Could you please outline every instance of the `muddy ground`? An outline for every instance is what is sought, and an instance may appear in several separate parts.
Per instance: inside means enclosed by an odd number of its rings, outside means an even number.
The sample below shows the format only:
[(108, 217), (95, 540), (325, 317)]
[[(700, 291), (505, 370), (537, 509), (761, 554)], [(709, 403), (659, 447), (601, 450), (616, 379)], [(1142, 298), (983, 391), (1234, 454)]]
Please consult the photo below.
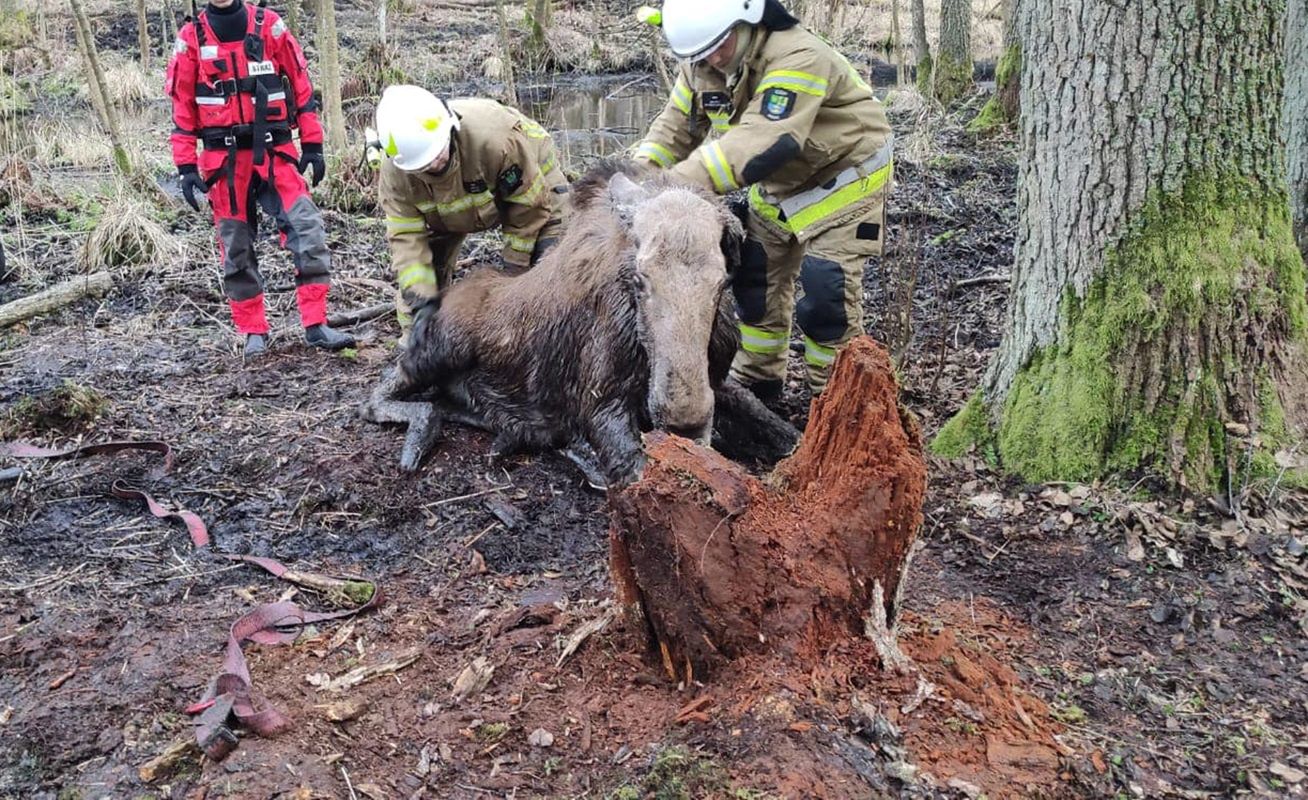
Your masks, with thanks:
[[(455, 429), (417, 475), (397, 470), (400, 432), (359, 422), (353, 411), (392, 356), (396, 325), (387, 317), (357, 326), (358, 352), (333, 355), (310, 351), (297, 342), (288, 264), (266, 231), (261, 245), (277, 337), (268, 359), (241, 364), (197, 215), (170, 218), (185, 257), (121, 275), (114, 292), (6, 332), (0, 340), (0, 438), (59, 444), (133, 438), (167, 440), (178, 452), (174, 470), (160, 477), (152, 455), (25, 463), (21, 480), (0, 485), (0, 797), (573, 797), (1164, 796), (1299, 795), (1305, 774), (1305, 536), (1308, 501), (1275, 485), (1247, 486), (1240, 508), (1158, 495), (1148, 475), (1108, 486), (1027, 486), (992, 471), (981, 457), (931, 462), (925, 524), (907, 583), (901, 643), (920, 671), (884, 674), (866, 641), (836, 642), (823, 665), (798, 682), (764, 660), (744, 662), (714, 685), (673, 686), (609, 600), (606, 501), (554, 455), (489, 462), (485, 435)], [(931, 434), (967, 399), (999, 339), (1015, 225), (1015, 145), (1008, 137), (979, 141), (961, 129), (981, 98), (949, 116), (925, 117), (903, 98), (890, 104), (901, 139), (887, 255), (866, 274), (869, 327), (900, 354), (904, 401)], [(288, 585), (219, 557), (229, 552), (273, 556), (301, 568), (374, 579), (387, 593), (384, 607), (348, 623), (326, 623), (290, 647), (247, 646), (254, 684), (296, 724), (276, 740), (247, 736), (221, 765), (188, 753), (147, 782), (139, 769), (191, 731), (184, 711), (220, 666), (227, 626), (257, 603), (281, 598)], [(3, 301), (80, 271), (77, 196), (0, 208), (14, 278), (0, 286)], [(389, 298), (382, 229), (367, 211), (326, 213), (338, 270), (332, 301), (341, 310)], [(193, 551), (182, 529), (108, 493), (119, 478), (202, 515), (212, 529), (215, 552)], [(409, 665), (342, 692), (319, 688), (321, 679), (417, 656)], [(457, 698), (452, 685), (478, 657), (494, 671), (484, 687)], [(784, 410), (801, 425), (808, 409), (796, 358)], [(37, 177), (71, 185), (85, 174), (63, 166)], [(560, 659), (569, 637), (605, 621), (572, 655)], [(320, 608), (321, 599), (302, 591), (296, 600)]]

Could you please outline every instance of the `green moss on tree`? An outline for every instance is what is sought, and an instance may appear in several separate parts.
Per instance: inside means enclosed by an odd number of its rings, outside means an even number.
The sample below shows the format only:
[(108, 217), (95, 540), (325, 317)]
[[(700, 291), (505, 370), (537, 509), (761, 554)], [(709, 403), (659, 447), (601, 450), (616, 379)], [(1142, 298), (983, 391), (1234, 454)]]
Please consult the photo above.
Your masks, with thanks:
[[(1238, 363), (1232, 331), (1243, 329), (1244, 323), (1265, 331), (1268, 341), (1304, 341), (1306, 316), (1304, 263), (1295, 246), (1284, 196), (1268, 196), (1242, 180), (1194, 180), (1182, 192), (1149, 201), (1131, 230), (1108, 256), (1102, 274), (1079, 300), (1067, 294), (1060, 310), (1061, 343), (1037, 352), (1009, 389), (997, 433), (999, 455), (1004, 466), (1030, 480), (1088, 480), (1115, 471), (1154, 470), (1192, 488), (1222, 488), (1227, 469), (1228, 439), (1221, 411), (1233, 387), (1253, 365)], [(1282, 438), (1288, 436), (1274, 386), (1252, 405), (1254, 430), (1279, 423)], [(1183, 369), (1173, 359), (1176, 345), (1187, 349)], [(975, 423), (964, 419), (966, 429), (975, 431)]]
[(996, 89), (977, 116), (969, 123), (968, 130), (974, 134), (983, 135), (1015, 122), (1016, 99), (1021, 68), (1021, 45), (1013, 45), (1004, 52), (996, 67)]
[(916, 85), (919, 92), (925, 97), (931, 96), (932, 86), (933, 58), (929, 55), (927, 55), (918, 61), (916, 68)]
[(966, 404), (938, 433), (930, 445), (931, 451), (937, 455), (949, 458), (956, 458), (964, 455), (974, 448), (993, 464), (998, 461), (998, 455), (994, 448), (995, 440), (985, 404), (980, 392), (971, 397)]
[(943, 51), (938, 54), (934, 64), (932, 78), (933, 95), (942, 105), (950, 105), (964, 95), (973, 86), (973, 65), (970, 60), (956, 60)]

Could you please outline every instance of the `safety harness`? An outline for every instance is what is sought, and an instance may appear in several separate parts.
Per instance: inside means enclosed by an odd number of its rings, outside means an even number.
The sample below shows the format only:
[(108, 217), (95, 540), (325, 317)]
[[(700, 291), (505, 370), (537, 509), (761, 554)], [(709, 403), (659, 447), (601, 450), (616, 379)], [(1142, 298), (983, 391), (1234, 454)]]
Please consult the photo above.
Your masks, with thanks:
[[(287, 95), (288, 89), (279, 72), (270, 70), (256, 75), (236, 76), (209, 83), (199, 82), (196, 87), (196, 103), (215, 102), (228, 103), (242, 95), (253, 96), (253, 118), (251, 123), (201, 129), (199, 137), (206, 150), (223, 149), (227, 151), (222, 170), (214, 172), (206, 181), (209, 188), (221, 177), (226, 177), (231, 208), (236, 208), (235, 172), (237, 150), (252, 150), (254, 165), (263, 165), (267, 149), (271, 146), (274, 154), (293, 164), (297, 161), (274, 147), (292, 141), (292, 116), (295, 105)], [(252, 66), (265, 64), (266, 49), (263, 34), (265, 19), (264, 2), (254, 8), (253, 28), (244, 36), (243, 45), (246, 61), (245, 72), (249, 72)], [(196, 27), (203, 40), (202, 46), (217, 47), (218, 42), (214, 36), (205, 9), (196, 15)], [(286, 117), (280, 120), (268, 120), (268, 103), (273, 98), (282, 99), (287, 110)], [(253, 226), (256, 212), (254, 204), (247, 199), (247, 214)], [(268, 182), (272, 184), (274, 164), (270, 162)], [(237, 71), (234, 63), (231, 71)]]

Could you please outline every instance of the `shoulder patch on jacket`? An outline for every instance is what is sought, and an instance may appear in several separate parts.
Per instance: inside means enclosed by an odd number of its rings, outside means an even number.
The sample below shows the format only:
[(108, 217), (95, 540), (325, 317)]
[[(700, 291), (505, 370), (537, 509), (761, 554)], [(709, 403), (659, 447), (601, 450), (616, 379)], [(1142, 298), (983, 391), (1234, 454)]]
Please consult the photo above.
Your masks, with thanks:
[(279, 38), (286, 32), (287, 28), (283, 20), (277, 19), (271, 27), (270, 32), (274, 38)]
[(765, 118), (774, 121), (778, 121), (787, 117), (793, 109), (796, 98), (796, 92), (786, 89), (773, 87), (766, 90), (763, 94), (761, 112)]
[(522, 185), (523, 179), (523, 175), (521, 167), (516, 164), (512, 164), (501, 172), (498, 179), (499, 186), (502, 192), (509, 194), (515, 191)]

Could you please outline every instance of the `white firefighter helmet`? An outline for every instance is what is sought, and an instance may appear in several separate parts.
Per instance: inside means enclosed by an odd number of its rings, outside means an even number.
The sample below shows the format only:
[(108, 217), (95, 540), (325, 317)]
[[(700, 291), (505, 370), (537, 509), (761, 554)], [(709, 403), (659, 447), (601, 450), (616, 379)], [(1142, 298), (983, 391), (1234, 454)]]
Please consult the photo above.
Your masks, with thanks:
[(661, 27), (671, 50), (679, 58), (697, 61), (707, 56), (717, 48), (736, 24), (740, 22), (755, 24), (762, 19), (765, 0), (665, 0), (661, 12)]
[(376, 110), (376, 128), (382, 149), (397, 167), (405, 171), (421, 171), (445, 151), (453, 133), (459, 126), (459, 120), (444, 101), (425, 89), (411, 85), (393, 85), (385, 88)]

